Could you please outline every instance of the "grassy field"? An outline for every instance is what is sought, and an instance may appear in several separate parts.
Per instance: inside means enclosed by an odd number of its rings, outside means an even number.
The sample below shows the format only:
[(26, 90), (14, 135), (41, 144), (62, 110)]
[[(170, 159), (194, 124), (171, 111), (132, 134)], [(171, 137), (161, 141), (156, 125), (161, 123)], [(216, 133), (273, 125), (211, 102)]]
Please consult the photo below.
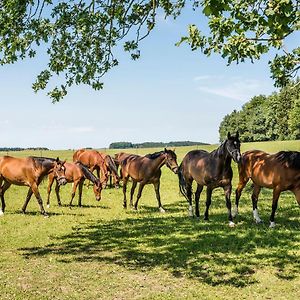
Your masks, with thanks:
[[(300, 211), (293, 194), (287, 192), (282, 194), (276, 216), (276, 229), (268, 229), (272, 194), (270, 190), (263, 190), (260, 197), (259, 208), (264, 224), (258, 225), (253, 223), (250, 197), (251, 193), (250, 184), (242, 195), (240, 203), (240, 214), (236, 220), (237, 226), (231, 229), (227, 224), (227, 211), (223, 194), (221, 189), (214, 190), (209, 222), (188, 218), (186, 199), (179, 195), (177, 176), (164, 166), (161, 184), (161, 198), (167, 213), (159, 214), (153, 186), (146, 186), (139, 204), (141, 208), (137, 211), (122, 209), (122, 189), (104, 189), (101, 202), (96, 202), (91, 188), (84, 187), (82, 208), (66, 206), (70, 198), (71, 184), (61, 188), (61, 196), (64, 206), (58, 207), (53, 191), (49, 211), (50, 217), (46, 218), (40, 215), (37, 202), (33, 197), (28, 206), (26, 215), (21, 214), (20, 210), (27, 192), (27, 187), (12, 186), (6, 194), (6, 211), (4, 216), (0, 218), (0, 299), (184, 299), (294, 299), (299, 297), (300, 241)], [(279, 142), (242, 144), (242, 151), (250, 149), (261, 149), (271, 152), (282, 150), (300, 150), (300, 141), (288, 142)], [(71, 160), (73, 151), (9, 152), (14, 156), (41, 155)], [(179, 163), (191, 147), (181, 147), (176, 149)], [(41, 184), (40, 190), (45, 204), (47, 180)], [(144, 154), (162, 149), (137, 149), (134, 153)], [(205, 191), (202, 192), (200, 203), (200, 214), (204, 212)], [(233, 187), (238, 183), (235, 163)], [(211, 150), (217, 147), (213, 146), (200, 147)], [(77, 195), (73, 203), (77, 205)], [(117, 151), (107, 150), (109, 154)]]

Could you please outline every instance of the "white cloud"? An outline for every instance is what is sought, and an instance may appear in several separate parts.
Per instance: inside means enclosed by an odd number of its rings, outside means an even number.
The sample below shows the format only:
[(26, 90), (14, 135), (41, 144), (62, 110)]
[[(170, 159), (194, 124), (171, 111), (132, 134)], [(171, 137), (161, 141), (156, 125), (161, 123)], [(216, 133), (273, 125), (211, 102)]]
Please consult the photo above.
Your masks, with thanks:
[(237, 76), (233, 77), (225, 77), (221, 75), (217, 76), (204, 75), (202, 76), (198, 76), (193, 79), (197, 83), (196, 90), (211, 94), (218, 96), (229, 98), (240, 101), (245, 102), (249, 101), (253, 96), (268, 93), (271, 92), (267, 90), (267, 85), (262, 82), (255, 79), (245, 79)]

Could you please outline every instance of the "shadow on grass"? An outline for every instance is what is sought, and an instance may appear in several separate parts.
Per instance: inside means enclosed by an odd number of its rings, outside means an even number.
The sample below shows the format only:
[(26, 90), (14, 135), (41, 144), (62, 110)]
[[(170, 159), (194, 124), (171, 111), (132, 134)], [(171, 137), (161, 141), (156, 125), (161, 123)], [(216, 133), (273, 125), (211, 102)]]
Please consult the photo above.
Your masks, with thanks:
[[(257, 270), (273, 268), (280, 279), (291, 280), (297, 277), (300, 265), (297, 255), (300, 237), (299, 228), (299, 222), (289, 223), (289, 229), (279, 227), (274, 230), (270, 230), (267, 225), (251, 226), (246, 222), (235, 228), (230, 228), (224, 224), (224, 214), (213, 214), (211, 222), (178, 216), (153, 214), (153, 209), (145, 208), (152, 213), (141, 213), (134, 215), (129, 214), (127, 219), (105, 221), (99, 220), (81, 224), (72, 229), (72, 234), (52, 238), (52, 243), (42, 247), (26, 248), (19, 249), (25, 258), (40, 256), (55, 255), (57, 260), (64, 263), (81, 262), (102, 262), (120, 265), (128, 269), (136, 269), (142, 271), (147, 271), (159, 267), (169, 271), (175, 277), (185, 277), (192, 278), (213, 286), (218, 285), (225, 285), (239, 287), (245, 287), (256, 282), (255, 274)], [(169, 211), (176, 211), (183, 208), (177, 203), (173, 208), (172, 204), (167, 207)]]

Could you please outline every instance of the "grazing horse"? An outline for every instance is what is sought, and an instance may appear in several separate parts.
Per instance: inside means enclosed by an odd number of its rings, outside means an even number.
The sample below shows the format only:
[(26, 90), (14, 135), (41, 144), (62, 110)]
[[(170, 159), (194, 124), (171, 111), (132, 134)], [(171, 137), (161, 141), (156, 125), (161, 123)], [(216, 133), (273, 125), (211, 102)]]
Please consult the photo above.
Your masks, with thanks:
[[(79, 193), (78, 206), (82, 205), (81, 201), (82, 197), (82, 191), (84, 180), (86, 179), (90, 180), (93, 184), (93, 188), (95, 196), (97, 201), (100, 201), (101, 197), (102, 186), (99, 179), (85, 166), (81, 162), (74, 163), (70, 163), (66, 162), (64, 165), (66, 169), (65, 176), (67, 183), (73, 183), (71, 198), (69, 206), (70, 205), (71, 207), (76, 191), (78, 185)], [(50, 196), (52, 185), (56, 179), (56, 185), (55, 190), (58, 203), (59, 207), (61, 205), (60, 194), (59, 196), (60, 185), (58, 184), (56, 175), (53, 171), (48, 177), (49, 181), (47, 191), (48, 192), (47, 205), (48, 209), (50, 206)]]
[(0, 195), (2, 203), (2, 210), (0, 210), (0, 215), (4, 213), (5, 205), (4, 194), (11, 185), (11, 184), (30, 187), (21, 212), (25, 213), (29, 201), (33, 193), (34, 193), (40, 207), (40, 210), (43, 215), (47, 216), (43, 206), (42, 199), (39, 192), (38, 187), (44, 177), (50, 173), (54, 173), (57, 179), (59, 185), (66, 183), (64, 162), (61, 161), (57, 158), (56, 160), (52, 158), (38, 157), (31, 156), (26, 158), (17, 158), (9, 156), (0, 157)]
[(259, 216), (257, 208), (258, 197), (262, 186), (263, 187), (273, 189), (273, 193), (272, 212), (270, 218), (270, 227), (275, 227), (275, 222), (274, 220), (279, 198), (281, 192), (289, 190), (293, 192), (299, 205), (300, 205), (300, 152), (294, 151), (281, 151), (275, 154), (271, 154), (258, 150), (254, 150), (252, 151), (248, 151), (242, 154), (241, 164), (238, 165), (239, 173), (239, 182), (236, 191), (236, 215), (238, 211), (239, 200), (243, 189), (250, 178), (253, 183), (252, 203), (253, 207), (253, 215), (256, 223), (262, 222)]
[[(108, 172), (105, 161), (104, 160), (98, 151), (94, 150), (86, 149), (78, 149), (73, 155), (73, 162), (80, 162), (89, 168), (92, 173), (95, 169), (98, 177), (100, 180), (103, 188), (104, 188), (108, 178)], [(102, 174), (103, 178), (100, 179), (100, 178), (100, 169)]]
[(139, 181), (139, 188), (136, 201), (134, 207), (137, 210), (139, 200), (141, 196), (144, 185), (152, 183), (156, 193), (156, 197), (158, 202), (159, 212), (165, 212), (162, 206), (159, 191), (160, 187), (161, 167), (165, 164), (169, 168), (175, 173), (179, 172), (178, 171), (178, 167), (176, 154), (171, 150), (164, 149), (164, 151), (156, 152), (145, 156), (131, 155), (124, 155), (124, 159), (120, 160), (122, 178), (123, 180), (123, 186), (124, 202), (123, 207), (127, 209), (126, 194), (126, 188), (129, 177), (133, 180), (130, 197), (130, 206), (133, 206), (133, 197), (136, 186)]
[(224, 189), (229, 219), (229, 226), (235, 226), (232, 219), (230, 198), (232, 187), (232, 183), (233, 172), (231, 166), (231, 162), (232, 158), (235, 162), (239, 163), (241, 157), (239, 135), (237, 131), (236, 136), (232, 136), (228, 133), (227, 138), (218, 148), (210, 153), (204, 150), (193, 150), (187, 153), (182, 162), (179, 168), (178, 177), (179, 175), (179, 187), (181, 192), (189, 202), (189, 215), (193, 217), (192, 196), (192, 183), (194, 179), (197, 184), (197, 189), (195, 193), (195, 209), (196, 217), (199, 217), (199, 198), (204, 186), (208, 187), (207, 188), (206, 210), (203, 218), (208, 221), (208, 213), (211, 202), (211, 197), (213, 189), (220, 187)]
[(118, 174), (117, 167), (113, 158), (109, 155), (105, 153), (101, 153), (99, 152), (103, 159), (106, 165), (108, 174), (107, 175), (107, 179), (105, 183), (104, 181), (104, 185), (106, 186), (109, 178), (113, 177), (115, 188), (119, 188), (119, 182), (120, 178)]
[[(73, 156), (73, 162), (80, 162), (89, 168), (92, 173), (95, 169), (98, 177), (101, 181), (102, 187), (103, 188), (105, 188), (108, 180), (108, 172), (109, 174), (108, 165), (114, 174), (115, 173), (117, 178), (119, 179), (116, 168), (110, 156), (104, 158), (99, 152), (95, 150), (85, 149), (80, 149), (75, 152)], [(101, 172), (101, 180), (100, 177), (100, 170)]]

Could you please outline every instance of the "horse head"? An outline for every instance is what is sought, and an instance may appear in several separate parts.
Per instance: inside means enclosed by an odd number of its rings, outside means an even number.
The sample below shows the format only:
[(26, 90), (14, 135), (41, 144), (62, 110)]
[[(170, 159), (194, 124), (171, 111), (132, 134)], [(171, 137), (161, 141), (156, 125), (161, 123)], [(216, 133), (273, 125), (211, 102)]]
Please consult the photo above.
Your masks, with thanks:
[(228, 131), (227, 139), (225, 143), (225, 145), (226, 149), (230, 156), (236, 163), (240, 163), (241, 159), (240, 146), (239, 134), (237, 130), (235, 137), (234, 135), (233, 137)]
[(101, 183), (99, 179), (94, 183), (93, 190), (97, 201), (100, 201), (101, 199), (102, 184)]
[(178, 170), (177, 157), (174, 151), (170, 150), (169, 150), (165, 148), (164, 151), (164, 153), (166, 157), (166, 166), (169, 168), (176, 174), (178, 173)]
[(59, 186), (60, 185), (65, 185), (67, 182), (67, 178), (66, 180), (65, 173), (66, 169), (64, 165), (66, 161), (60, 161), (58, 157), (57, 158), (54, 162), (54, 165), (53, 172), (57, 180)]

